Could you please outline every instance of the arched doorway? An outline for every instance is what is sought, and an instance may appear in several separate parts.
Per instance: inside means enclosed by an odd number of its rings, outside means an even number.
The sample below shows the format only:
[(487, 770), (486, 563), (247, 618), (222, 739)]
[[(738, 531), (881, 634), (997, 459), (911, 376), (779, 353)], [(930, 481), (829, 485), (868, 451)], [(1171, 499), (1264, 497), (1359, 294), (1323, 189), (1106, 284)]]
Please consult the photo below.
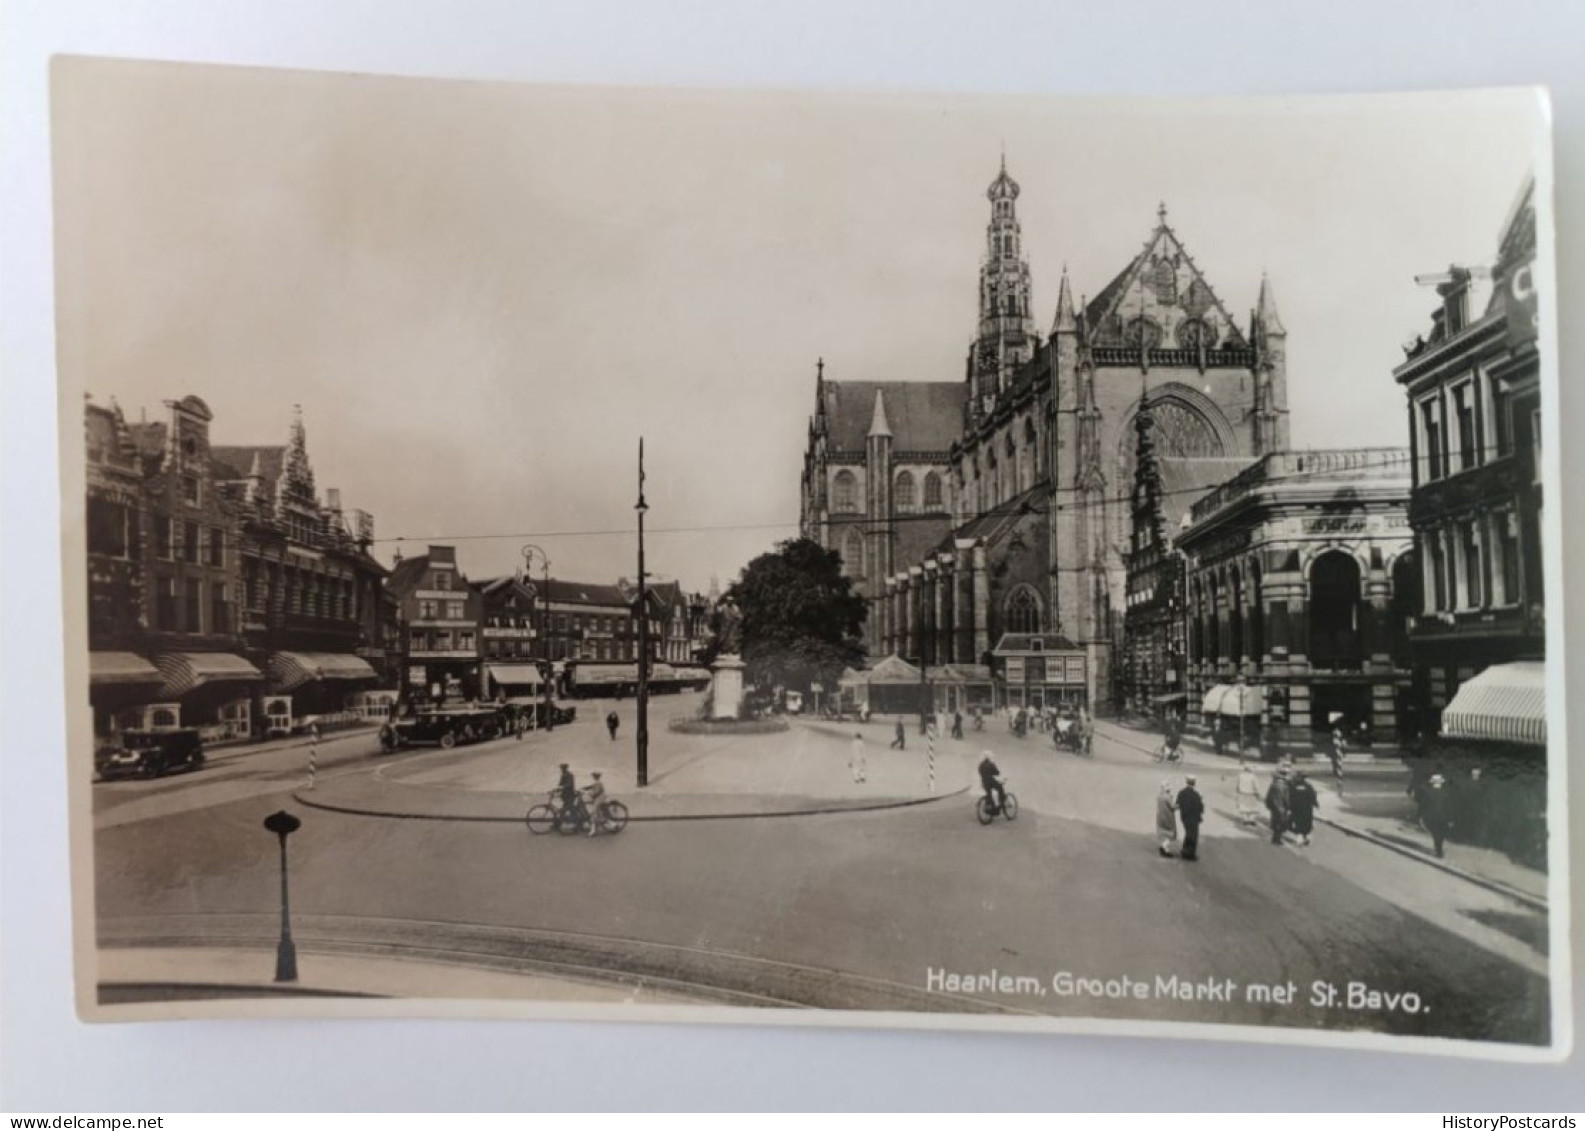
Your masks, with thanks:
[(1330, 550), (1319, 555), (1312, 563), (1309, 576), (1309, 600), (1308, 619), (1311, 667), (1322, 670), (1360, 670), (1363, 658), (1360, 628), (1361, 602), (1361, 573), (1358, 561), (1350, 554), (1340, 550)]

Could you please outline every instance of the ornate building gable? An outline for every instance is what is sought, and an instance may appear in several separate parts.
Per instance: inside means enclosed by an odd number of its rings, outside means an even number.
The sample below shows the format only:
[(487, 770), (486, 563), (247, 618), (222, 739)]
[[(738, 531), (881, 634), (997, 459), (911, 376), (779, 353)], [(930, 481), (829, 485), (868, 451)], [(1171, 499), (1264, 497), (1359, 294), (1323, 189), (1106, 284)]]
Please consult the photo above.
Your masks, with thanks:
[(1166, 207), (1158, 209), (1158, 224), (1139, 255), (1085, 307), (1083, 319), (1090, 347), (1160, 351), (1163, 355), (1152, 364), (1198, 363), (1197, 354), (1249, 349), (1247, 339), (1166, 220)]

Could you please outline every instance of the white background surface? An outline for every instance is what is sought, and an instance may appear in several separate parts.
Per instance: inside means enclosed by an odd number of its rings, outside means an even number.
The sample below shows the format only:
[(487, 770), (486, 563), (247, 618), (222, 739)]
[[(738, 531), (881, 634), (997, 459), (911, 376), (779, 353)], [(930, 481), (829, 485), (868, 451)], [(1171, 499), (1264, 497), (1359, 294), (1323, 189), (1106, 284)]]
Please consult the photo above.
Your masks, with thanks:
[[(1340, 0), (1311, 4), (1226, 0), (1052, 4), (990, 2), (946, 4), (470, 3), (412, 0), (360, 3), (76, 0), (7, 4), (0, 27), (0, 381), (0, 487), (4, 543), (0, 553), (0, 1010), (0, 1111), (21, 1112), (299, 1110), (511, 1110), (582, 1105), (649, 1108), (977, 1107), (1529, 1110), (1585, 1108), (1580, 1058), (1555, 1068), (1262, 1045), (929, 1032), (496, 1022), (281, 1022), (82, 1026), (72, 1012), (61, 694), (48, 169), (47, 57), (58, 52), (425, 76), (556, 82), (1147, 95), (1355, 92), (1538, 83), (1552, 86), (1556, 119), (1563, 436), (1579, 435), (1578, 386), (1568, 378), (1585, 351), (1585, 274), (1585, 6), (1566, 0), (1477, 4)], [(1578, 564), (1585, 518), (1569, 475), (1580, 459), (1565, 446), (1565, 555)], [(1579, 934), (1584, 769), (1576, 758), (1573, 788), (1575, 939)], [(1585, 661), (1568, 671), (1572, 703), (1585, 702)], [(1567, 607), (1571, 639), (1585, 639), (1578, 593)]]

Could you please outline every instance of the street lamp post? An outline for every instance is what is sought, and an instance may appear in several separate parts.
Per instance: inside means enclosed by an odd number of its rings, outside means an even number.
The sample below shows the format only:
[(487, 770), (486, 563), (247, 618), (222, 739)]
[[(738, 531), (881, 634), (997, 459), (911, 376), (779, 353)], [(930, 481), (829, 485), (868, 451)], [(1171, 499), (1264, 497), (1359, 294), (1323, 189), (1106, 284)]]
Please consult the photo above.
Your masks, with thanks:
[(543, 577), (543, 585), (540, 598), (541, 641), (544, 652), (544, 667), (542, 672), (545, 700), (545, 728), (547, 732), (554, 729), (553, 706), (551, 679), (552, 672), (549, 607), (550, 601), (549, 578), (549, 559), (544, 550), (534, 544), (523, 547), (521, 552), (526, 562), (526, 568), (530, 576), (536, 556), (541, 565)]
[(647, 579), (644, 554), (644, 518), (648, 509), (644, 494), (643, 441), (641, 436), (639, 445), (638, 483), (639, 493), (635, 508), (638, 518), (638, 581), (639, 653), (637, 695), (636, 747), (637, 759), (637, 786), (641, 788), (648, 785), (647, 747), (648, 743), (647, 709), (649, 666), (649, 623), (647, 597)]
[(300, 820), (288, 812), (281, 810), (266, 818), (263, 823), (265, 828), (278, 836), (280, 848), (281, 900), (281, 936), (278, 944), (275, 982), (296, 982), (297, 976), (295, 944), (291, 938), (289, 904), (287, 851), (287, 837), (301, 826)]

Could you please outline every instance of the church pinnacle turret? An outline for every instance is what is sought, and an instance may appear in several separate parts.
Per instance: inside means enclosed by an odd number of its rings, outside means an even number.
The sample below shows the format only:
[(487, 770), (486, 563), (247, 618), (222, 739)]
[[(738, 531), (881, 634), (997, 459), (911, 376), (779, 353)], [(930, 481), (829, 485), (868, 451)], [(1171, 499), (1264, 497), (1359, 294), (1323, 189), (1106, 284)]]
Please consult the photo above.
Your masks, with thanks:
[(1031, 274), (1021, 244), (1021, 227), (1017, 219), (1016, 201), (1021, 189), (1007, 172), (1004, 155), (998, 175), (986, 191), (992, 206), (979, 282), (979, 318), (978, 335), (969, 358), (971, 417), (977, 419), (993, 409), (997, 397), (1007, 388), (1019, 366), (1032, 358), (1036, 345), (1031, 299)]

